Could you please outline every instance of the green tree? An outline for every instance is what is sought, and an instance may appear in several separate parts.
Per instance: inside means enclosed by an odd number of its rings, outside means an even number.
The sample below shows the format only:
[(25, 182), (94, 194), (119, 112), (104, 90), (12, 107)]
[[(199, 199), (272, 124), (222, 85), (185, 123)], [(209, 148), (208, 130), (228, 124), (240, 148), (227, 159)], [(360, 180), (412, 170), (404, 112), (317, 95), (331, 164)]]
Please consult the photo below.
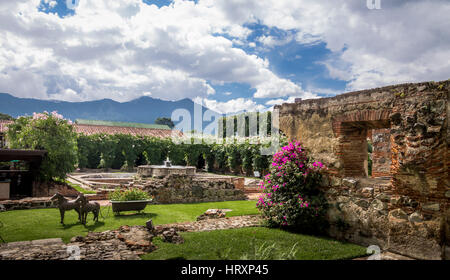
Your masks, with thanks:
[(175, 125), (171, 119), (166, 117), (160, 117), (155, 120), (155, 124), (164, 125), (166, 125), (170, 127), (171, 129), (175, 127)]
[(116, 154), (118, 150), (118, 139), (113, 135), (100, 134), (95, 136), (94, 140), (97, 144), (97, 149), (99, 150), (100, 158), (98, 168), (108, 169), (112, 168), (115, 160), (117, 156)]
[(12, 149), (30, 149), (45, 150), (48, 152), (41, 165), (40, 172), (40, 179), (43, 181), (50, 181), (54, 179), (65, 179), (68, 173), (74, 171), (77, 161), (77, 139), (71, 122), (66, 120), (60, 115), (55, 112), (49, 113), (46, 112), (42, 113), (34, 113), (32, 117), (21, 117), (17, 119), (9, 127), (7, 134), (7, 138)]
[(11, 116), (7, 114), (1, 113), (0, 114), (0, 120), (13, 120), (15, 119)]

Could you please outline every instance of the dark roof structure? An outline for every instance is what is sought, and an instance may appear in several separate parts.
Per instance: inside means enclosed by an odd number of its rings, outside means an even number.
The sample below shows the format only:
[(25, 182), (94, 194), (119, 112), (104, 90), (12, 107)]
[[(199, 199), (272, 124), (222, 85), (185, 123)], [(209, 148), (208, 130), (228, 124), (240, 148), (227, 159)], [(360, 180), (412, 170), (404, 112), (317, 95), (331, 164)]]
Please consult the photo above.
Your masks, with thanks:
[(29, 150), (9, 149), (0, 149), (0, 161), (25, 160), (23, 161), (41, 161), (43, 158), (47, 153), (47, 151), (43, 150)]

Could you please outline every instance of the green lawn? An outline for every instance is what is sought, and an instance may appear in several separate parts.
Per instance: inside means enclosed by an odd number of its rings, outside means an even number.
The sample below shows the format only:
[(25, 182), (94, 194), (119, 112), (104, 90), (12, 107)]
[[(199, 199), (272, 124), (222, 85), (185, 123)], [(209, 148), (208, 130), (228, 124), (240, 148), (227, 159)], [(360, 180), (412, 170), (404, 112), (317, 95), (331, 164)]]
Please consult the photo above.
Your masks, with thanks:
[[(150, 260), (180, 259), (197, 260), (208, 260), (227, 259), (234, 260), (247, 259), (254, 260), (261, 259), (265, 260), (270, 259), (326, 260), (343, 259), (350, 259), (366, 255), (366, 248), (356, 245), (348, 243), (344, 243), (328, 238), (311, 236), (292, 233), (277, 229), (273, 229), (262, 227), (221, 230), (208, 232), (180, 233), (185, 239), (185, 243), (180, 245), (162, 242), (160, 238), (155, 238), (154, 242), (158, 249), (151, 253), (142, 256), (143, 259)], [(290, 258), (285, 254), (293, 252)]]
[(81, 225), (78, 221), (77, 213), (74, 210), (66, 212), (64, 221), (66, 226), (60, 225), (60, 217), (59, 210), (54, 208), (48, 209), (17, 210), (4, 212), (0, 213), (0, 220), (5, 225), (0, 230), (0, 234), (6, 242), (62, 237), (64, 242), (68, 242), (71, 237), (79, 235), (86, 235), (88, 231), (103, 231), (112, 229), (116, 229), (122, 225), (144, 225), (147, 220), (151, 218), (155, 225), (160, 224), (193, 221), (206, 210), (211, 208), (232, 209), (233, 211), (227, 213), (227, 217), (233, 216), (258, 214), (255, 201), (227, 201), (221, 202), (182, 204), (156, 205), (148, 205), (143, 214), (135, 214), (130, 211), (128, 215), (114, 216), (110, 207), (102, 207), (102, 214), (105, 218), (99, 217), (99, 222), (95, 223), (92, 220), (92, 214), (88, 214), (88, 222), (86, 226)]
[(66, 185), (67, 184), (79, 192), (83, 193), (84, 194), (94, 194), (97, 192), (92, 190), (87, 190), (81, 187), (80, 185), (74, 184), (68, 181), (65, 181)]

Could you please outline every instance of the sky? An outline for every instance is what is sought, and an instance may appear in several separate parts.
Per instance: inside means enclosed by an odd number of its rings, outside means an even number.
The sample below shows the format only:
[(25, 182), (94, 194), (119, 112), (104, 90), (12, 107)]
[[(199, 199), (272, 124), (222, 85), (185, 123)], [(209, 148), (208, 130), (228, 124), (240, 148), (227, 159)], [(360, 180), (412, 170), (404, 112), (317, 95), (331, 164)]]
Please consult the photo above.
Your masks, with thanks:
[(305, 99), (332, 96), (346, 92), (407, 82), (436, 81), (450, 79), (450, 0), (379, 0), (380, 6), (368, 4), (367, 0), (173, 0), (16, 0), (12, 1), (0, 0), (0, 91), (19, 97), (71, 101), (87, 101), (107, 98), (123, 102), (146, 96), (167, 100), (191, 99), (221, 113), (232, 113), (244, 111), (263, 111), (283, 102), (294, 102), (295, 98)]

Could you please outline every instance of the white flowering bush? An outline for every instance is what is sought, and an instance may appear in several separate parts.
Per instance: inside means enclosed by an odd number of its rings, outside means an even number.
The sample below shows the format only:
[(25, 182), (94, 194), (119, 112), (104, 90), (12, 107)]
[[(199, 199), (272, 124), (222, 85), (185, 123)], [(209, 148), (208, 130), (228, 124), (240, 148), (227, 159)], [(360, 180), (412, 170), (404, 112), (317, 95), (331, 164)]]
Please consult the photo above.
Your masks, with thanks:
[(55, 112), (50, 113), (46, 112), (40, 113), (34, 113), (33, 116), (22, 116), (15, 120), (13, 124), (9, 125), (7, 134), (7, 138), (11, 148), (16, 149), (28, 149), (45, 150), (48, 152), (41, 165), (40, 174), (41, 181), (49, 181), (55, 179), (62, 179), (66, 178), (66, 174), (73, 171), (77, 162), (77, 145), (76, 136), (71, 121), (64, 119), (63, 116)]

